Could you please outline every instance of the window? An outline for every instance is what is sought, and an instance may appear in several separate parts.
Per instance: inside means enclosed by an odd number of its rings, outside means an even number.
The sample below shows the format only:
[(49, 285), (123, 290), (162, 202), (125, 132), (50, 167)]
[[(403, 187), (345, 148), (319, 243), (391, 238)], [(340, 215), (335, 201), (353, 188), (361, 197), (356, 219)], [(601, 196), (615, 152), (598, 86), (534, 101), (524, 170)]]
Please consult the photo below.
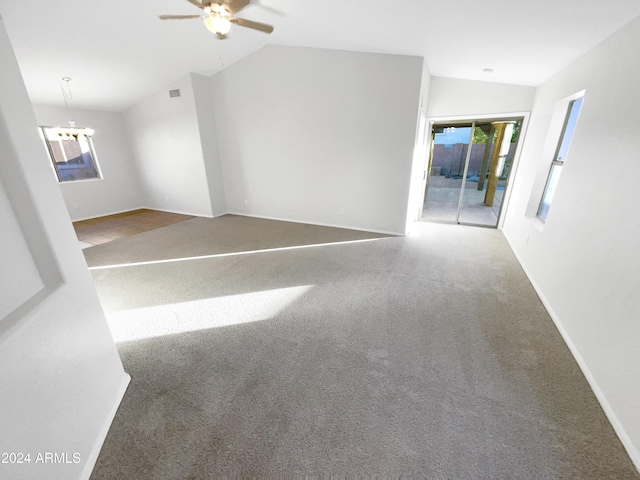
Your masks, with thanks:
[(564, 124), (555, 154), (542, 198), (538, 210), (537, 214), (543, 221), (546, 220), (557, 185), (567, 156), (581, 106), (584, 97), (580, 97), (570, 102), (568, 108)]
[(96, 159), (91, 138), (93, 130), (85, 128), (77, 128), (73, 126), (69, 128), (49, 127), (40, 127), (56, 174), (59, 182), (73, 181), (102, 178)]

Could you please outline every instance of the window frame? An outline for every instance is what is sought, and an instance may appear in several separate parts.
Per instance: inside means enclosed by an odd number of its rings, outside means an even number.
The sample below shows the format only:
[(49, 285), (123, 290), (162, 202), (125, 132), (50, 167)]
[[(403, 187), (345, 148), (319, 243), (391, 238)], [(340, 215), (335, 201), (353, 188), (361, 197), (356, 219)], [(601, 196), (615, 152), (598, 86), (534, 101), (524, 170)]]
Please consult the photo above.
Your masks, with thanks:
[[(558, 139), (553, 158), (549, 168), (549, 171), (536, 213), (537, 218), (544, 222), (546, 222), (553, 198), (555, 196), (556, 188), (568, 155), (581, 111), (584, 98), (584, 90), (568, 99), (563, 124), (560, 135)], [(566, 139), (568, 143), (565, 146), (565, 139), (570, 121), (573, 115), (576, 102), (579, 102), (573, 123), (573, 127), (568, 138)], [(564, 158), (559, 156), (563, 147), (566, 147), (565, 151)], [(546, 203), (545, 201), (550, 193), (550, 197)]]
[[(78, 182), (102, 180), (103, 176), (96, 154), (93, 139), (94, 129), (71, 126), (66, 128), (47, 126), (39, 126), (40, 134), (44, 142), (58, 183), (73, 183)], [(83, 135), (88, 147), (88, 153), (90, 157), (91, 165), (87, 165), (87, 163), (77, 164), (68, 164), (65, 162), (58, 162), (50, 139), (48, 135), (49, 131), (60, 134), (62, 132), (74, 136)], [(84, 168), (95, 170), (95, 176), (91, 176), (86, 178), (65, 178), (62, 171), (83, 168), (78, 165), (84, 165)], [(59, 144), (62, 155), (66, 160), (66, 152), (61, 142), (65, 141), (61, 139)]]

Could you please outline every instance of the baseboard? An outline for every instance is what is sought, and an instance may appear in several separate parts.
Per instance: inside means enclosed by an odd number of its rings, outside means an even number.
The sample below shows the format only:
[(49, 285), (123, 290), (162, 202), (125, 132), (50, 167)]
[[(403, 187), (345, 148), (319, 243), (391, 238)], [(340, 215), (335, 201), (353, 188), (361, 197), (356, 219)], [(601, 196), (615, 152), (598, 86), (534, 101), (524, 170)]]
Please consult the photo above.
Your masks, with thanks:
[(356, 227), (344, 225), (340, 225), (298, 220), (280, 217), (274, 217), (258, 215), (230, 211), (226, 214), (268, 220), (281, 221), (293, 223), (313, 225), (350, 230), (397, 236), (405, 236), (405, 232), (396, 232), (381, 230)]
[(105, 213), (97, 216), (85, 217), (77, 219), (72, 219), (72, 223), (106, 216), (132, 212), (138, 210), (144, 209), (204, 218), (217, 218), (228, 214), (268, 220), (292, 222), (290, 223), (306, 224), (336, 228), (375, 233), (398, 236), (405, 236), (406, 232), (396, 232), (384, 230), (371, 229), (344, 225), (340, 225), (299, 220), (281, 217), (275, 217), (255, 215), (239, 212), (235, 212), (231, 211), (212, 215), (204, 215), (200, 213), (196, 213), (177, 210), (145, 206), (141, 206), (136, 208), (109, 213)]
[(103, 213), (98, 215), (86, 217), (81, 217), (77, 219), (71, 219), (72, 223), (99, 218), (112, 215), (117, 215), (119, 214), (131, 212), (142, 209), (144, 209), (147, 207), (136, 207), (138, 208), (129, 209), (107, 213)]
[(163, 212), (197, 217), (206, 218), (215, 218), (226, 214), (226, 212), (221, 214), (209, 215), (205, 215), (201, 213), (196, 213), (190, 212), (171, 209), (167, 209), (155, 207), (146, 207), (139, 207), (145, 209)]
[(126, 373), (119, 388), (115, 400), (107, 418), (101, 429), (92, 449), (89, 453), (80, 477), (83, 480), (89, 480), (102, 447), (105, 441), (114, 418), (121, 403), (125, 393), (132, 378)]
[(100, 214), (95, 216), (83, 217), (76, 219), (72, 219), (72, 223), (88, 220), (126, 213), (132, 212), (143, 209), (147, 210), (151, 210), (184, 215), (191, 216), (207, 218), (214, 218), (227, 214), (225, 213), (213, 215), (206, 215), (174, 210), (157, 208), (153, 207), (140, 206), (140, 207), (107, 213)]
[(628, 435), (622, 423), (621, 423), (583, 358), (579, 351), (550, 304), (545, 295), (522, 261), (516, 250), (512, 246), (509, 238), (505, 235), (508, 243), (517, 260), (551, 318), (577, 363), (613, 428), (620, 440), (637, 470), (640, 472), (640, 452)]

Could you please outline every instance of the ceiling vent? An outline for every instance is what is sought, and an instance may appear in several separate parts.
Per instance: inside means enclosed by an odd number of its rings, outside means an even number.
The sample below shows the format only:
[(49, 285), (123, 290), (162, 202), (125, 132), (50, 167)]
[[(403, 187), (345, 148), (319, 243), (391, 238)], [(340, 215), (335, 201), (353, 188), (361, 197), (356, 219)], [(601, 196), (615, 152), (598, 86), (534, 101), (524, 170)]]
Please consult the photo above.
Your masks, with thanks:
[(180, 97), (180, 90), (178, 89), (172, 89), (174, 90), (170, 90), (169, 93), (170, 98)]

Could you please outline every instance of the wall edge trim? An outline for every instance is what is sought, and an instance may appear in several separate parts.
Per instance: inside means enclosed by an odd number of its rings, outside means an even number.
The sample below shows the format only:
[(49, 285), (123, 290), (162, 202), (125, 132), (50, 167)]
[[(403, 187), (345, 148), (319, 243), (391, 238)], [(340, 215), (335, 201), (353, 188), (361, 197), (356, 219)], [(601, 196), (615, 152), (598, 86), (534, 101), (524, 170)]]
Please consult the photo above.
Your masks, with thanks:
[(116, 397), (109, 413), (96, 439), (92, 448), (89, 453), (84, 467), (81, 474), (80, 478), (84, 480), (89, 480), (109, 431), (118, 409), (124, 397), (124, 395), (130, 383), (131, 379), (130, 375), (124, 373), (124, 378), (123, 378), (116, 394)]

